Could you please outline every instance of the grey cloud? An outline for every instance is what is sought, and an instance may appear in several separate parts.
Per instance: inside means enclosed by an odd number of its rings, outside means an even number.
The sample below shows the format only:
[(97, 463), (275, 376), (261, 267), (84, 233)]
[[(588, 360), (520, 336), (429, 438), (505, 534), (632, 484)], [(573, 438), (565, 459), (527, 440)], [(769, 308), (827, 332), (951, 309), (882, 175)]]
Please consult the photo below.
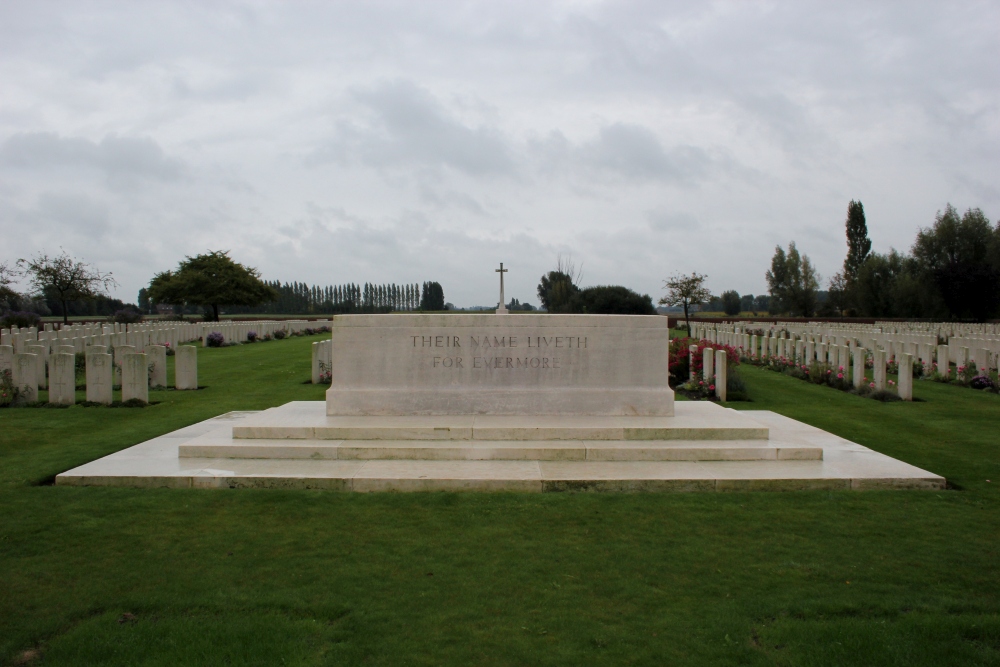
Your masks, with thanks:
[(647, 128), (632, 124), (616, 123), (601, 128), (597, 137), (579, 148), (581, 155), (597, 169), (616, 173), (626, 178), (637, 179), (659, 179), (675, 181), (694, 181), (704, 174), (710, 161), (704, 150), (693, 146), (677, 146), (668, 150), (664, 148), (656, 134)]
[(0, 162), (15, 168), (44, 170), (79, 167), (101, 171), (112, 185), (120, 185), (140, 179), (163, 181), (176, 181), (184, 172), (183, 164), (178, 160), (168, 157), (159, 145), (150, 138), (132, 138), (109, 135), (99, 142), (73, 137), (62, 137), (55, 133), (43, 132), (22, 132), (10, 136), (0, 147)]
[(699, 226), (699, 222), (693, 215), (683, 212), (677, 211), (651, 210), (646, 212), (646, 218), (650, 228), (655, 231), (659, 232), (685, 230), (696, 230)]
[(715, 161), (704, 148), (687, 145), (677, 145), (667, 148), (652, 129), (638, 124), (618, 122), (600, 127), (594, 137), (574, 145), (563, 133), (556, 130), (541, 139), (534, 139), (528, 142), (529, 151), (536, 157), (541, 174), (552, 175), (562, 172), (589, 172), (584, 175), (591, 179), (596, 175), (603, 179), (610, 176), (619, 181), (638, 183), (654, 181), (690, 184), (701, 180), (712, 168)]
[(410, 166), (439, 168), (446, 167), (474, 176), (510, 174), (514, 166), (507, 143), (498, 130), (482, 125), (472, 126), (451, 115), (445, 107), (426, 90), (406, 81), (397, 81), (370, 88), (353, 90), (352, 97), (365, 111), (358, 117), (338, 120), (336, 137), (307, 158), (307, 163), (315, 164), (332, 161), (345, 163), (360, 162), (377, 168)]

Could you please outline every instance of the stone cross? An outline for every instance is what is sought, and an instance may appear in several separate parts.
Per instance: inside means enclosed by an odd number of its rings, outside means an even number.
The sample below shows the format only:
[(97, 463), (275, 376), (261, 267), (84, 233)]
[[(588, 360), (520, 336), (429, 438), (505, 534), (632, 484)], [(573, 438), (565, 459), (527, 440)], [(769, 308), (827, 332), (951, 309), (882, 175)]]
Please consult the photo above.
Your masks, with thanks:
[(500, 263), (500, 268), (494, 271), (500, 274), (500, 300), (499, 307), (496, 312), (498, 314), (507, 314), (508, 311), (505, 305), (504, 286), (504, 273), (509, 271), (503, 268), (503, 262)]

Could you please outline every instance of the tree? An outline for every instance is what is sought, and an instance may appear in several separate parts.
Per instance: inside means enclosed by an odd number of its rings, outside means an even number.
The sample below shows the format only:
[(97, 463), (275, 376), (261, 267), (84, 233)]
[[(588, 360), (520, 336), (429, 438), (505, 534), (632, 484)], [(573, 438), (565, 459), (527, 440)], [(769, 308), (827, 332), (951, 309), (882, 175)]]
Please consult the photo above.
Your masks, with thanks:
[(741, 295), (740, 310), (750, 312), (756, 310), (755, 303), (756, 303), (754, 295), (750, 294)]
[(794, 242), (790, 242), (787, 254), (779, 245), (772, 259), (771, 269), (765, 273), (771, 296), (771, 302), (769, 310), (773, 313), (788, 312), (793, 315), (808, 317), (812, 315), (816, 307), (819, 278), (808, 257), (799, 253)]
[(423, 283), (420, 305), (420, 309), (426, 311), (438, 311), (445, 310), (445, 300), (442, 287), (439, 282), (430, 281)]
[(619, 314), (652, 315), (657, 314), (651, 299), (648, 295), (641, 295), (624, 286), (596, 286), (584, 289), (574, 296), (570, 304), (570, 312), (575, 312), (589, 314)]
[(15, 290), (12, 287), (18, 274), (5, 263), (0, 263), (0, 305), (4, 305), (11, 310), (18, 310), (22, 296)]
[(572, 298), (578, 294), (580, 290), (574, 282), (573, 277), (569, 274), (557, 269), (549, 272), (541, 277), (537, 292), (543, 308), (552, 313), (570, 312)]
[(871, 242), (868, 233), (863, 206), (861, 202), (852, 200), (848, 205), (847, 218), (845, 223), (848, 246), (848, 252), (844, 262), (843, 280), (846, 285), (850, 285), (855, 280), (871, 249)]
[(707, 276), (694, 272), (689, 276), (677, 273), (665, 280), (663, 287), (668, 293), (659, 300), (660, 305), (673, 306), (683, 306), (684, 316), (687, 323), (688, 336), (691, 336), (689, 309), (690, 305), (699, 305), (711, 299), (711, 292), (704, 286)]
[(1000, 226), (996, 229), (992, 228), (989, 221), (980, 209), (969, 209), (960, 218), (955, 208), (948, 204), (944, 212), (938, 212), (933, 227), (919, 230), (912, 252), (920, 270), (937, 289), (951, 317), (956, 318), (972, 318), (982, 321), (994, 315), (1000, 306), (1000, 270), (996, 249), (1000, 242)]
[(19, 259), (17, 265), (29, 279), (31, 287), (37, 292), (61, 304), (64, 323), (68, 323), (69, 303), (79, 301), (91, 301), (106, 295), (109, 289), (118, 285), (110, 273), (103, 273), (93, 266), (76, 259), (64, 251), (60, 255), (52, 258), (45, 254), (40, 254), (30, 260)]
[(734, 290), (730, 290), (722, 293), (721, 297), (724, 313), (731, 316), (738, 316), (741, 310), (742, 302), (739, 293)]
[(212, 321), (219, 321), (219, 307), (223, 305), (254, 306), (276, 300), (279, 295), (277, 290), (260, 280), (258, 271), (234, 261), (229, 257), (229, 251), (210, 251), (205, 254), (185, 258), (174, 272), (167, 271), (157, 274), (152, 280), (148, 289), (149, 298), (153, 304), (166, 303), (177, 305), (188, 304), (211, 308)]

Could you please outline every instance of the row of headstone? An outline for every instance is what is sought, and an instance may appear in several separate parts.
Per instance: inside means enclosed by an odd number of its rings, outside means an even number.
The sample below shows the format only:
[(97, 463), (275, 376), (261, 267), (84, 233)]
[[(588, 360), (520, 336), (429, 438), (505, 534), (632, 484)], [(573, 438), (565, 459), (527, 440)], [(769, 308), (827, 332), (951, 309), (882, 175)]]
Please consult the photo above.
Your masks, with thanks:
[[(85, 359), (86, 401), (105, 404), (112, 404), (114, 384), (120, 384), (123, 402), (135, 398), (147, 403), (149, 387), (166, 387), (167, 381), (166, 346), (151, 345), (146, 353), (138, 353), (130, 346), (120, 346), (111, 355), (104, 346), (93, 345), (88, 348)], [(0, 345), (0, 372), (10, 372), (14, 388), (29, 402), (37, 402), (39, 389), (49, 388), (49, 404), (71, 405), (75, 402), (76, 380), (76, 354), (71, 346), (66, 345), (53, 354), (43, 354), (44, 346), (28, 346), (30, 351), (17, 353), (11, 345)], [(179, 390), (197, 389), (197, 346), (179, 346), (175, 353), (175, 388)]]
[[(815, 346), (845, 345), (852, 349), (859, 346), (869, 350), (881, 349), (886, 352), (888, 361), (899, 362), (904, 354), (909, 354), (915, 361), (923, 364), (929, 372), (936, 364), (941, 374), (948, 374), (952, 365), (961, 368), (973, 361), (981, 374), (997, 369), (1000, 359), (1000, 339), (993, 341), (983, 338), (957, 336), (950, 338), (948, 344), (940, 344), (936, 335), (924, 336), (916, 334), (880, 334), (843, 328), (835, 335), (828, 331), (820, 332), (793, 331), (768, 323), (749, 323), (743, 326), (696, 323), (691, 327), (694, 337), (747, 349), (745, 330), (761, 330), (758, 324), (766, 325), (760, 350), (763, 356), (792, 356), (787, 353), (782, 354), (777, 352), (787, 340), (810, 342)], [(795, 324), (796, 328), (803, 329), (804, 325)]]
[[(704, 336), (702, 340), (735, 348), (747, 356), (762, 359), (776, 358), (790, 364), (810, 365), (815, 362), (826, 364), (844, 380), (849, 380), (858, 389), (866, 380), (866, 362), (870, 351), (852, 342), (843, 345), (814, 339), (811, 335), (803, 339), (781, 336), (768, 336), (706, 329), (698, 332)], [(704, 348), (702, 364), (704, 382), (714, 380), (716, 395), (725, 400), (726, 351)], [(894, 360), (898, 367), (897, 391), (903, 400), (912, 400), (914, 355), (904, 351)], [(872, 351), (873, 372), (870, 384), (877, 390), (887, 390), (887, 365), (892, 361), (884, 349), (876, 348)], [(697, 352), (697, 346), (693, 345), (689, 347), (690, 379), (694, 379), (694, 356)], [(949, 346), (941, 345), (935, 348), (939, 359), (946, 360), (950, 358)], [(950, 366), (940, 365), (939, 372), (950, 373)], [(933, 360), (927, 362), (929, 371)]]
[(53, 354), (59, 346), (72, 345), (76, 354), (84, 354), (89, 347), (95, 345), (109, 347), (133, 346), (137, 352), (146, 352), (148, 347), (158, 344), (176, 350), (179, 344), (201, 341), (203, 346), (207, 346), (209, 334), (216, 332), (222, 334), (225, 344), (246, 342), (251, 331), (260, 339), (282, 331), (286, 334), (299, 333), (310, 327), (330, 326), (328, 321), (290, 320), (279, 321), (259, 320), (261, 321), (206, 323), (168, 322), (141, 323), (125, 325), (117, 323), (89, 324), (73, 324), (55, 328), (49, 323), (41, 332), (36, 327), (4, 329), (0, 330), (0, 345), (11, 345), (17, 353), (26, 353), (26, 346), (39, 345), (47, 348), (46, 354)]

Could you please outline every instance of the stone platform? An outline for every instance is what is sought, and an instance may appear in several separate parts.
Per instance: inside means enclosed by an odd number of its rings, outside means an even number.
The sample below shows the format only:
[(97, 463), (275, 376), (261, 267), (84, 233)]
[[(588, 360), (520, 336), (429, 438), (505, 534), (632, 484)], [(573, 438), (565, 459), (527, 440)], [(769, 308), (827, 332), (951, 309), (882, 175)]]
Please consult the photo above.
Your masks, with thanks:
[(896, 488), (941, 489), (945, 479), (826, 432), (768, 411), (734, 411), (711, 403), (678, 402), (673, 417), (506, 417), (502, 416), (400, 417), (326, 417), (322, 403), (295, 403), (259, 413), (230, 413), (140, 444), (56, 476), (58, 485), (104, 485), (141, 487), (330, 489), (357, 492), (455, 490), (486, 491), (709, 491)]

